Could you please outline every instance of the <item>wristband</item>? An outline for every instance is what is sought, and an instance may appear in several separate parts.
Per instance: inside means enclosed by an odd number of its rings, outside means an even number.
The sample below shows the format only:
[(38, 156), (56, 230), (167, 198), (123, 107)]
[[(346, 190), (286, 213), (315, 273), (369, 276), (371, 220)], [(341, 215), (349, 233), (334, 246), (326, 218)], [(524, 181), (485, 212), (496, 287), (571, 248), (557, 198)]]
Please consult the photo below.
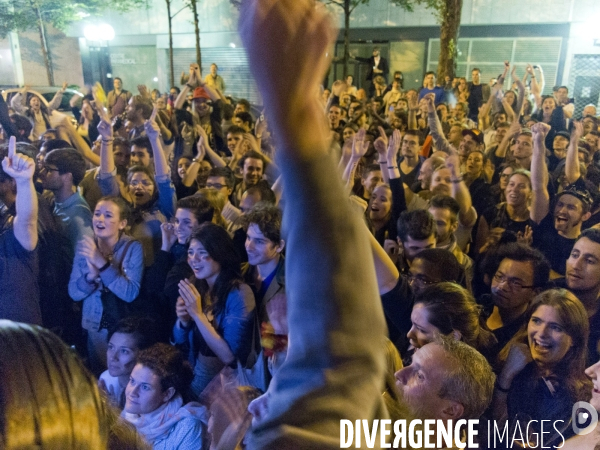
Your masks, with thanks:
[(383, 164), (387, 165), (387, 161), (378, 161), (378, 164)]
[(192, 163), (198, 163), (201, 161), (197, 158), (193, 158), (192, 161)]
[(187, 82), (186, 86), (191, 89), (195, 89), (195, 86), (193, 86), (188, 83)]
[(112, 143), (114, 142), (114, 138), (106, 139), (103, 138), (102, 141), (104, 143)]
[(499, 391), (503, 393), (508, 393), (510, 391), (510, 387), (509, 389), (501, 387), (500, 383), (496, 380), (495, 385), (496, 389)]
[(451, 181), (453, 184), (457, 184), (463, 181), (463, 176), (461, 176), (456, 178), (451, 180)]
[(108, 268), (109, 268), (111, 264), (110, 265), (110, 261), (107, 261), (105, 265), (104, 265), (100, 268), (98, 270), (99, 272), (103, 272), (104, 271)]
[(388, 166), (388, 169), (398, 169), (398, 166)]

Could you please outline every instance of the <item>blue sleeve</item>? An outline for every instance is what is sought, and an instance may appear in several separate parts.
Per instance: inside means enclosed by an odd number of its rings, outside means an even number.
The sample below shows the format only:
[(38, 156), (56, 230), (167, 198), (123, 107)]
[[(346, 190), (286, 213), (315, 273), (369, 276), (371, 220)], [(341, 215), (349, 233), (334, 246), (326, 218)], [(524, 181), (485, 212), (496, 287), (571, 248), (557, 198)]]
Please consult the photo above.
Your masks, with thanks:
[(100, 173), (98, 177), (98, 185), (100, 189), (103, 196), (120, 196), (120, 191), (118, 183), (116, 177), (116, 169), (110, 174), (104, 174)]
[(166, 179), (161, 179), (157, 176), (157, 183), (159, 196), (158, 197), (158, 203), (160, 211), (168, 220), (175, 216), (176, 202), (176, 193), (175, 188), (169, 176), (166, 176)]
[(168, 447), (180, 450), (197, 450), (203, 448), (203, 444), (204, 426), (201, 420), (193, 417), (187, 417), (180, 420), (175, 426), (168, 439)]
[(131, 302), (138, 297), (144, 268), (142, 244), (136, 241), (129, 246), (127, 254), (123, 256), (122, 271), (119, 266), (116, 257), (109, 267), (100, 273), (100, 277), (104, 285), (118, 297), (127, 302)]
[(74, 261), (68, 287), (69, 296), (75, 301), (81, 301), (87, 297), (97, 289), (97, 286), (86, 282), (85, 277), (89, 272), (85, 258), (77, 254), (74, 259)]
[(248, 356), (250, 350), (252, 337), (252, 328), (254, 324), (255, 304), (254, 296), (250, 288), (246, 285), (242, 284), (239, 289), (230, 292), (225, 309), (224, 317), (220, 320), (219, 327), (222, 331), (222, 337), (227, 343), (232, 352), (241, 362), (245, 362)]

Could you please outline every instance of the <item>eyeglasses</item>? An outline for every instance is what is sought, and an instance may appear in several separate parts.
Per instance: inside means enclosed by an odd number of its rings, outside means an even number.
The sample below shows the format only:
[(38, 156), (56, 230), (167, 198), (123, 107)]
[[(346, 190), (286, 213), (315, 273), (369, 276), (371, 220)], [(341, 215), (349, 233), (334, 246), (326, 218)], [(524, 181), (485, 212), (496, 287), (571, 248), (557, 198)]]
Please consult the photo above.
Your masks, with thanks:
[(154, 184), (150, 181), (147, 181), (145, 180), (140, 182), (138, 181), (134, 181), (130, 182), (130, 186), (134, 187), (141, 186), (139, 185), (146, 187), (152, 186)]
[(511, 290), (530, 289), (534, 288), (534, 286), (528, 286), (523, 284), (523, 282), (518, 279), (514, 278), (510, 278), (505, 275), (501, 273), (496, 273), (493, 278), (496, 283), (499, 284), (506, 282)]
[(226, 187), (227, 186), (219, 183), (206, 183), (206, 188), (214, 188), (212, 189), (220, 190), (224, 187)]
[(512, 173), (510, 174), (502, 174), (501, 173), (500, 178), (511, 178), (509, 177), (513, 174)]
[(418, 274), (416, 275), (409, 272), (408, 276), (408, 280), (411, 285), (415, 282), (424, 286), (434, 285), (435, 284), (439, 283), (438, 281), (434, 281), (429, 279), (422, 275)]

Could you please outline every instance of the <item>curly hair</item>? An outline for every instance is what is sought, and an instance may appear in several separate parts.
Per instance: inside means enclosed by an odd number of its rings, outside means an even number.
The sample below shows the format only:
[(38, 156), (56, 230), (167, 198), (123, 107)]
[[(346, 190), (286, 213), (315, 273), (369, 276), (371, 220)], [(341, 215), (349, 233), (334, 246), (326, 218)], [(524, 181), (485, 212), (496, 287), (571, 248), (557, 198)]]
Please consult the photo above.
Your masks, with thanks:
[(183, 356), (181, 352), (174, 347), (170, 345), (162, 343), (158, 343), (140, 352), (136, 362), (141, 365), (151, 370), (154, 374), (160, 378), (161, 388), (163, 392), (172, 387), (175, 389), (176, 394), (182, 394), (186, 392), (192, 382), (193, 376), (193, 372), (189, 363)]

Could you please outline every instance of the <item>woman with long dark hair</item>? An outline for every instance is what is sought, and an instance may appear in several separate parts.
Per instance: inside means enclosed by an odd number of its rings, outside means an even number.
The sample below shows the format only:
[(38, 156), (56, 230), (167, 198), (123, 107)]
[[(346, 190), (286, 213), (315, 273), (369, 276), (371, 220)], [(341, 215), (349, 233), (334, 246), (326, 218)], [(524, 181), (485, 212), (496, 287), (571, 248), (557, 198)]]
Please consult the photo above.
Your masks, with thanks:
[(179, 297), (176, 307), (178, 319), (173, 332), (176, 344), (189, 344), (185, 348), (188, 352), (189, 358), (194, 361), (194, 380), (191, 386), (195, 394), (199, 395), (211, 380), (223, 367), (236, 361), (245, 364), (250, 352), (254, 329), (255, 299), (249, 286), (243, 283), (239, 257), (229, 236), (223, 228), (211, 223), (204, 223), (192, 234), (188, 251), (188, 262), (195, 275), (190, 280), (184, 279), (179, 283)]
[[(589, 321), (585, 308), (573, 294), (564, 289), (553, 289), (540, 293), (532, 302), (527, 313), (527, 322), (500, 353), (500, 359), (503, 366), (497, 379), (493, 405), (494, 416), (497, 420), (505, 418), (511, 420), (526, 421), (535, 420), (562, 421), (561, 434), (568, 438), (573, 404), (579, 401), (588, 401), (590, 391), (590, 382), (585, 375)], [(560, 442), (560, 435), (545, 437), (545, 442), (548, 446), (551, 440), (556, 439)]]
[(419, 294), (415, 297), (413, 309), (411, 315), (412, 327), (407, 335), (413, 348), (419, 348), (428, 343), (433, 341), (436, 334), (447, 335), (464, 342), (476, 349), (489, 359), (497, 341), (493, 334), (487, 327), (481, 317), (481, 307), (475, 301), (473, 297), (467, 290), (455, 283), (442, 282), (428, 286)]

